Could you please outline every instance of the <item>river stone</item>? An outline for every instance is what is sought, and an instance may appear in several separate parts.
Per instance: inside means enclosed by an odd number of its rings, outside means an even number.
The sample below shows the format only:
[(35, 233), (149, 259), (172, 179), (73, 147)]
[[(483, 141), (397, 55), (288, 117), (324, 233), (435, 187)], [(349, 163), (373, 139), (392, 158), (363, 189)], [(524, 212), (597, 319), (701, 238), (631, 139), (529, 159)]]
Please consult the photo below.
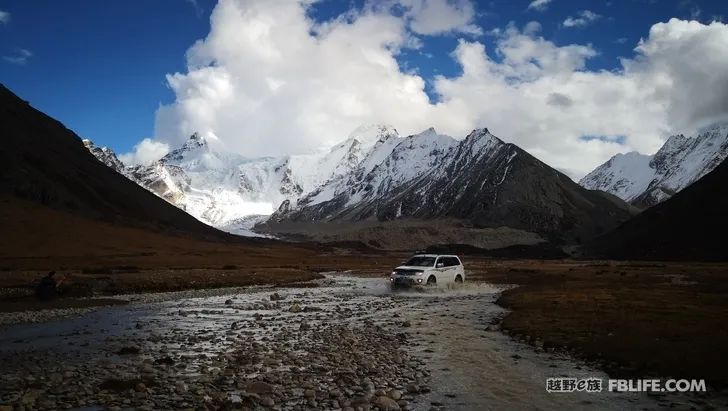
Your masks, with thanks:
[(262, 381), (255, 381), (248, 384), (245, 389), (248, 393), (261, 394), (268, 394), (273, 392), (274, 388), (272, 385)]
[(384, 396), (379, 396), (376, 401), (376, 405), (383, 411), (399, 411), (400, 407), (396, 401), (388, 397)]
[(266, 407), (272, 407), (275, 405), (275, 401), (270, 397), (266, 397), (268, 396), (261, 398), (261, 404)]

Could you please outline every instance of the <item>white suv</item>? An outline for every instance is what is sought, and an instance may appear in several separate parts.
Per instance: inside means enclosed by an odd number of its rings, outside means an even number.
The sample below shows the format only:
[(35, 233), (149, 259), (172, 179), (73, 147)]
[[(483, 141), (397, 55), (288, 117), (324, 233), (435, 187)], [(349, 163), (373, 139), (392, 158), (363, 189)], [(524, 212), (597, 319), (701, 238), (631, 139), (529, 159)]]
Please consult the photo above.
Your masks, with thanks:
[(453, 255), (419, 254), (410, 258), (405, 264), (394, 269), (390, 276), (390, 282), (392, 287), (415, 286), (446, 286), (455, 283), (462, 283), (465, 278), (464, 268), (459, 258)]

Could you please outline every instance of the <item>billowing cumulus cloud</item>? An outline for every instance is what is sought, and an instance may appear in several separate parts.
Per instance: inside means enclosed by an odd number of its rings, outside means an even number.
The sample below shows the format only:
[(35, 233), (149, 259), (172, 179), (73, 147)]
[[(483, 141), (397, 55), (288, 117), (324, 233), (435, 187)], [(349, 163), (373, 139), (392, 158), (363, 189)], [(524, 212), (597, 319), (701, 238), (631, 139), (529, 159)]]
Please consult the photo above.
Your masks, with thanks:
[(410, 28), (415, 34), (432, 35), (454, 32), (473, 34), (477, 35), (482, 34), (482, 29), (472, 23), (475, 16), (475, 12), (473, 4), (468, 0), (400, 0), (395, 2), (404, 7), (406, 10), (405, 16), (410, 18)]
[[(308, 16), (307, 2), (221, 0), (212, 13), (210, 34), (192, 46), (187, 53), (188, 71), (167, 76), (177, 101), (158, 110), (154, 142), (177, 146), (193, 132), (214, 133), (228, 149), (250, 156), (306, 152), (342, 140), (357, 126), (368, 123), (392, 123), (403, 134), (415, 133), (433, 125), (439, 132), (462, 138), (475, 127), (488, 127), (493, 133), (520, 146), (555, 167), (578, 178), (615, 153), (635, 149), (647, 153), (654, 152), (670, 132), (687, 132), (706, 122), (722, 118), (728, 111), (728, 54), (722, 52), (728, 44), (728, 26), (719, 22), (706, 25), (673, 19), (653, 26), (648, 36), (635, 47), (635, 58), (623, 60), (620, 71), (588, 71), (585, 62), (599, 53), (593, 45), (558, 45), (539, 36), (535, 24), (523, 29), (511, 26), (499, 31), (495, 48), (489, 51), (477, 38), (462, 38), (450, 56), (463, 68), (460, 76), (429, 79), (438, 101), (431, 101), (425, 91), (425, 79), (400, 67), (395, 57), (403, 48), (416, 48), (421, 44), (408, 16), (381, 7), (350, 12), (331, 21), (317, 23)], [(140, 145), (138, 152), (149, 147)]]

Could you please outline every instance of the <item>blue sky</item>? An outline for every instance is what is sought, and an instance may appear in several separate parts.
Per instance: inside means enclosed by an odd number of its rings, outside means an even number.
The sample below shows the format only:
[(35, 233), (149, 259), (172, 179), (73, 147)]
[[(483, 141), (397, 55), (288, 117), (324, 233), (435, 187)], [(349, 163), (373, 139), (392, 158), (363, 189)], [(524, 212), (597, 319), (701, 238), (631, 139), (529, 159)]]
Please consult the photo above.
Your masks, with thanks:
[[(170, 104), (176, 99), (165, 78), (166, 73), (186, 72), (185, 52), (198, 39), (204, 38), (210, 30), (209, 16), (216, 2), (212, 0), (99, 1), (95, 0), (42, 1), (0, 0), (0, 11), (7, 13), (0, 21), (0, 81), (36, 107), (61, 121), (81, 136), (111, 147), (118, 152), (128, 152), (140, 139), (153, 136), (155, 112), (161, 104)], [(395, 57), (404, 71), (418, 73), (426, 82), (426, 89), (431, 99), (436, 101), (431, 82), (435, 75), (458, 76), (462, 69), (451, 55), (461, 38), (477, 41), (485, 45), (489, 57), (497, 62), (501, 57), (494, 50), (497, 36), (491, 35), (491, 30), (503, 30), (510, 24), (520, 27), (533, 20), (541, 24), (540, 36), (559, 46), (575, 43), (591, 45), (599, 54), (585, 62), (589, 71), (620, 69), (619, 57), (634, 57), (633, 50), (640, 38), (646, 37), (652, 24), (676, 17), (687, 20), (693, 18), (706, 22), (728, 16), (728, 1), (648, 0), (615, 0), (611, 1), (553, 0), (542, 10), (528, 9), (529, 1), (494, 0), (474, 2), (476, 16), (473, 23), (483, 30), (481, 35), (451, 33), (437, 36), (419, 35), (422, 46), (417, 49), (405, 49)], [(318, 21), (330, 19), (353, 7), (361, 7), (361, 2), (325, 0), (313, 5), (310, 15)], [(578, 19), (586, 9), (599, 16), (582, 26), (564, 27), (566, 18)]]

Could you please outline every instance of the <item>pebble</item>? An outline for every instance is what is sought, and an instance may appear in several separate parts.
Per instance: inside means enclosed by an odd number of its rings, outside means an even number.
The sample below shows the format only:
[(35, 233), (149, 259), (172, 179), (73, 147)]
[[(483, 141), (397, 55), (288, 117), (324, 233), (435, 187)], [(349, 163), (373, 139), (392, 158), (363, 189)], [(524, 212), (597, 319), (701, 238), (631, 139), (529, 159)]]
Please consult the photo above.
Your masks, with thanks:
[(384, 396), (377, 397), (376, 405), (383, 411), (399, 411), (400, 407), (398, 403), (394, 400), (388, 397)]

